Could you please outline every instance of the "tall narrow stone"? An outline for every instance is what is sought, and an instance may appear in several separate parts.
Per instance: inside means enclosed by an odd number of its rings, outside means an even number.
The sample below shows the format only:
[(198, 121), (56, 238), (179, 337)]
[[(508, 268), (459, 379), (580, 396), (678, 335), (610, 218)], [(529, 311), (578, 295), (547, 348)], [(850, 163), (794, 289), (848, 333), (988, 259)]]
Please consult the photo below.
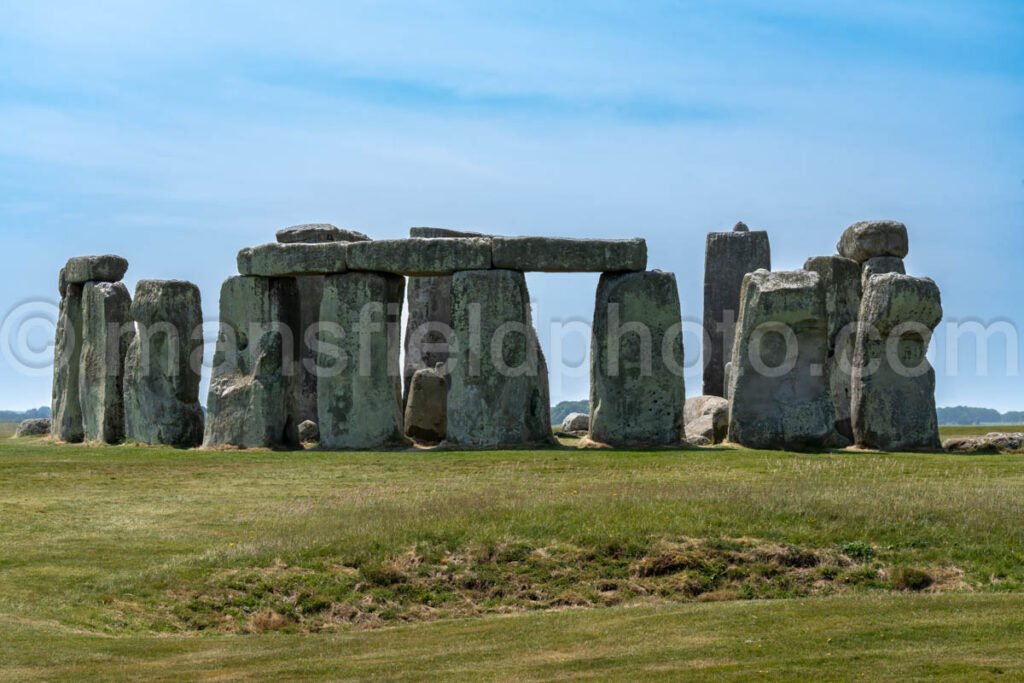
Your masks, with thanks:
[(319, 383), (320, 447), (327, 449), (370, 449), (404, 445), (400, 363), (400, 323), (405, 280), (401, 276), (379, 273), (351, 272), (325, 277), (320, 316), (321, 324), (318, 361)]
[(818, 273), (824, 290), (829, 354), (825, 369), (835, 410), (836, 430), (847, 440), (852, 442), (853, 436), (851, 417), (851, 382), (853, 354), (861, 296), (861, 267), (854, 261), (838, 256), (808, 258), (803, 269)]
[(533, 325), (528, 292), (524, 274), (518, 271), (499, 270), (457, 272), (452, 281), (453, 326), (457, 344), (451, 363), (451, 387), (448, 399), (447, 441), (450, 445), (472, 448), (512, 448), (551, 445), (554, 441), (550, 420), (550, 406), (547, 367)]
[(873, 276), (868, 280), (861, 305), (852, 376), (852, 419), (856, 445), (863, 447), (891, 451), (940, 449), (940, 444), (935, 403), (935, 373), (926, 356), (932, 333), (942, 318), (941, 295), (933, 280), (891, 273)]
[(62, 269), (60, 287), (62, 296), (56, 333), (54, 375), (52, 391), (52, 416), (51, 433), (54, 438), (71, 443), (81, 442), (84, 438), (84, 430), (81, 404), (79, 396), (79, 382), (82, 334), (82, 307), (83, 285), (67, 283)]
[(84, 285), (82, 299), (82, 345), (79, 378), (79, 391), (85, 440), (112, 444), (121, 442), (124, 437), (124, 408), (123, 393), (124, 359), (133, 334), (130, 319), (131, 297), (124, 283), (90, 282)]
[(198, 399), (203, 348), (201, 296), (198, 287), (190, 282), (143, 280), (138, 283), (131, 309), (131, 316), (136, 324), (136, 333), (127, 352), (124, 384), (126, 439), (140, 443), (190, 447), (199, 446), (203, 439), (204, 415)]
[(293, 413), (294, 391), (299, 358), (297, 337), (299, 302), (297, 285), (293, 278), (276, 279), (244, 276), (236, 276), (225, 281), (220, 294), (220, 333), (215, 354), (208, 400), (204, 447), (233, 446), (243, 448), (298, 446), (297, 421)]
[(729, 441), (751, 448), (797, 450), (823, 448), (843, 445), (835, 429), (835, 411), (826, 372), (829, 355), (829, 339), (824, 286), (818, 273), (805, 271), (774, 272), (759, 270), (745, 277), (741, 295), (740, 312), (731, 369), (731, 406), (729, 428)]
[(739, 309), (741, 285), (746, 274), (759, 269), (771, 270), (770, 246), (767, 231), (751, 231), (742, 223), (738, 223), (732, 232), (714, 232), (707, 235), (704, 284), (704, 310), (703, 314), (705, 338), (704, 356), (703, 395), (726, 397), (725, 369), (731, 358)]
[(658, 271), (602, 275), (597, 289), (591, 349), (590, 439), (596, 443), (617, 446), (666, 446), (679, 444), (684, 438), (685, 396), (681, 312), (675, 274)]

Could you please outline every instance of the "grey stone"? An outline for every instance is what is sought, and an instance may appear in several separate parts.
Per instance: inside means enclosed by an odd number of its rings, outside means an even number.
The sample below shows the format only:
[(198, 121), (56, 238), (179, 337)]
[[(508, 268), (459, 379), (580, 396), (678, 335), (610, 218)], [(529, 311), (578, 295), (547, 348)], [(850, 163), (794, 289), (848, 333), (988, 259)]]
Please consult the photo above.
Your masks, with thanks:
[(414, 276), (449, 275), (458, 271), (491, 268), (491, 241), (484, 238), (410, 238), (394, 240), (382, 240), (354, 243), (348, 247), (348, 265), (350, 270), (391, 273)]
[(590, 424), (590, 419), (589, 415), (584, 413), (574, 412), (566, 416), (561, 425), (561, 431), (568, 433), (585, 433), (589, 432)]
[(494, 237), (492, 245), (492, 262), (494, 268), (522, 271), (557, 272), (602, 272), (643, 271), (647, 264), (647, 249), (645, 240), (639, 238), (623, 240), (579, 239), (542, 237)]
[(287, 277), (299, 275), (309, 275), (343, 273), (347, 270), (347, 250), (350, 243), (338, 242), (311, 244), (304, 243), (288, 244), (271, 243), (240, 250), (237, 257), (237, 266), (240, 274), (245, 275), (265, 277)]
[(992, 432), (982, 436), (953, 437), (945, 440), (942, 445), (943, 449), (949, 452), (962, 453), (1019, 453), (1024, 451), (1024, 433), (1010, 433)]
[(818, 273), (806, 271), (772, 272), (758, 270), (745, 277), (741, 297), (741, 308), (731, 368), (729, 440), (749, 448), (796, 450), (824, 448), (842, 445), (841, 437), (835, 430), (835, 411), (825, 368), (829, 357), (829, 341), (824, 287)]
[(320, 319), (324, 327), (320, 334), (319, 374), (318, 383), (320, 446), (326, 449), (368, 449), (403, 445), (400, 355), (400, 323), (405, 280), (399, 276), (380, 273), (351, 272), (325, 277)]
[(415, 442), (425, 444), (437, 444), (445, 440), (447, 432), (447, 402), (448, 386), (446, 374), (442, 368), (424, 368), (415, 372), (410, 383), (408, 400), (405, 410), (405, 435)]
[(410, 237), (415, 238), (457, 238), (480, 237), (488, 237), (490, 236), (478, 232), (453, 230), (445, 228), (429, 227), (412, 227), (410, 230)]
[(729, 417), (729, 402), (724, 398), (713, 396), (697, 396), (685, 400), (685, 414), (686, 438), (691, 444), (703, 441), (710, 445), (721, 443), (727, 438)]
[(90, 282), (83, 287), (83, 338), (79, 380), (79, 394), (81, 402), (84, 440), (113, 444), (121, 442), (125, 435), (123, 383), (126, 354), (133, 335), (133, 327), (130, 322), (131, 297), (124, 283)]
[(935, 372), (925, 355), (932, 333), (942, 318), (941, 296), (937, 285), (929, 279), (890, 273), (871, 277), (864, 292), (859, 318), (852, 377), (852, 419), (856, 445), (863, 447), (889, 451), (912, 450), (936, 450), (941, 446), (935, 403)]
[(675, 274), (656, 271), (602, 275), (597, 288), (591, 347), (590, 441), (611, 446), (660, 446), (677, 445), (683, 440), (685, 398), (681, 310)]
[(41, 437), (49, 435), (51, 431), (52, 420), (48, 418), (37, 418), (22, 421), (18, 426), (13, 438)]
[(870, 276), (888, 273), (906, 274), (905, 265), (903, 259), (895, 256), (880, 256), (870, 258), (863, 263), (861, 279), (862, 288), (866, 288)]
[(300, 442), (306, 444), (317, 443), (320, 439), (318, 424), (311, 420), (301, 421), (298, 427), (298, 434)]
[(52, 434), (56, 439), (70, 443), (78, 443), (84, 439), (84, 431), (79, 388), (82, 337), (83, 285), (67, 283), (65, 293), (61, 300), (55, 340), (54, 376), (52, 388)]
[(136, 325), (136, 332), (127, 353), (124, 384), (126, 439), (133, 442), (195, 448), (202, 443), (204, 431), (204, 414), (199, 402), (200, 374), (203, 351), (201, 292), (195, 284), (183, 281), (142, 280), (138, 282), (130, 314)]
[(909, 248), (907, 229), (904, 224), (896, 221), (885, 220), (881, 221), (863, 221), (852, 224), (843, 233), (837, 245), (838, 254), (862, 264), (872, 257), (889, 256), (903, 258), (907, 255)]
[(749, 228), (744, 222), (740, 221), (735, 224), (733, 228), (733, 232), (749, 232)]
[(294, 279), (286, 278), (277, 279), (237, 276), (225, 281), (220, 294), (220, 333), (214, 358), (207, 409), (204, 448), (227, 446), (254, 448), (294, 447), (298, 445), (297, 423), (294, 419), (292, 405), (298, 360), (298, 346), (294, 333), (298, 326), (298, 289)]
[(290, 227), (277, 231), (276, 236), (277, 242), (286, 244), (307, 243), (352, 242), (370, 240), (368, 236), (360, 232), (344, 229), (328, 224), (304, 224)]
[(705, 260), (703, 321), (705, 338), (703, 354), (703, 395), (726, 397), (725, 367), (731, 358), (739, 309), (740, 292), (744, 276), (758, 269), (771, 270), (771, 256), (768, 232), (735, 230), (731, 232), (714, 232), (707, 235)]
[(547, 366), (533, 326), (528, 292), (524, 273), (508, 270), (457, 272), (452, 282), (453, 324), (457, 344), (452, 353), (451, 386), (448, 398), (448, 444), (472, 448), (508, 448), (553, 445), (555, 441), (551, 428)]
[(129, 265), (127, 260), (122, 257), (114, 255), (104, 255), (100, 256), (86, 256), (70, 258), (62, 272), (62, 280), (69, 284), (83, 284), (87, 282), (118, 282), (123, 279)]
[(861, 296), (860, 266), (852, 260), (837, 256), (824, 256), (808, 259), (803, 269), (818, 273), (824, 288), (829, 355), (825, 370), (828, 380), (835, 410), (836, 430), (847, 442), (852, 442), (853, 436), (851, 417), (851, 382), (853, 353)]

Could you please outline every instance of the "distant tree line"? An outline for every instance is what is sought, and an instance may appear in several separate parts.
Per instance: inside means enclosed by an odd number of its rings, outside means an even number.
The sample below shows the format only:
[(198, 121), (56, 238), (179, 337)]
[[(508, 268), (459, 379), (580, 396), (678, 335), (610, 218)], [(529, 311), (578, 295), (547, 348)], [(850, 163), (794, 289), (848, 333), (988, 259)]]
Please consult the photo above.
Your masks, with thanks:
[(1024, 411), (1011, 411), (1003, 413), (993, 409), (962, 406), (946, 407), (937, 409), (939, 423), (945, 425), (989, 425), (1010, 424), (1017, 425), (1024, 424)]

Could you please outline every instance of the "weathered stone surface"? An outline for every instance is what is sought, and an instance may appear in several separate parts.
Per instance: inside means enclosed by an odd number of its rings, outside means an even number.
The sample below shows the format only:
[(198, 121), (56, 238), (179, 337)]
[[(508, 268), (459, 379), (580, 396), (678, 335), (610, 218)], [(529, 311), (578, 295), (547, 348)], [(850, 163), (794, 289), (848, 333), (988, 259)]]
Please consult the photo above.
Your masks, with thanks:
[(843, 444), (835, 430), (835, 411), (825, 370), (830, 352), (824, 287), (818, 273), (806, 271), (772, 272), (758, 270), (745, 277), (741, 294), (740, 313), (731, 369), (729, 440), (750, 448), (796, 450), (824, 448)]
[(561, 425), (561, 431), (568, 433), (585, 433), (589, 432), (590, 424), (590, 419), (588, 414), (575, 412), (566, 416)]
[(400, 356), (400, 323), (405, 280), (400, 276), (377, 273), (350, 272), (325, 278), (320, 318), (323, 325), (318, 368), (320, 373), (318, 381), (320, 447), (327, 449), (370, 449), (403, 444)]
[(18, 426), (15, 433), (14, 438), (40, 437), (45, 436), (50, 434), (52, 422), (50, 418), (37, 418), (35, 419), (28, 419), (21, 422)]
[(199, 288), (193, 283), (182, 281), (141, 280), (137, 285), (130, 315), (136, 324), (136, 332), (127, 352), (124, 384), (126, 439), (133, 442), (195, 448), (202, 443), (204, 431), (204, 415), (199, 402), (200, 373), (203, 349), (201, 295)]
[(85, 440), (112, 444), (122, 442), (125, 434), (123, 384), (126, 353), (133, 334), (130, 318), (131, 297), (124, 283), (90, 282), (83, 287), (83, 338), (79, 382), (79, 394), (81, 403), (84, 435)]
[(298, 429), (298, 434), (300, 442), (305, 444), (318, 443), (320, 438), (318, 424), (311, 420), (305, 420), (300, 423)]
[(286, 278), (277, 279), (237, 276), (225, 281), (220, 293), (220, 316), (221, 330), (214, 359), (207, 409), (204, 447), (233, 446), (243, 448), (295, 447), (298, 443), (297, 424), (293, 416), (292, 403), (298, 360), (298, 345), (293, 335), (298, 326), (298, 289), (294, 279)]
[(862, 264), (872, 257), (884, 256), (905, 257), (909, 249), (909, 244), (907, 230), (904, 224), (896, 221), (885, 220), (881, 221), (862, 221), (853, 224), (846, 229), (838, 242), (837, 249), (840, 255)]
[(615, 446), (663, 446), (679, 444), (684, 436), (684, 413), (685, 399), (681, 311), (675, 274), (657, 271), (602, 275), (597, 289), (591, 349), (590, 441)]
[(83, 284), (87, 282), (119, 282), (124, 276), (128, 268), (128, 261), (122, 257), (113, 255), (104, 255), (100, 256), (86, 256), (70, 258), (62, 272), (62, 280), (69, 284)]
[(368, 236), (360, 232), (344, 229), (328, 224), (304, 224), (281, 229), (276, 234), (277, 242), (285, 244), (308, 243), (353, 242), (370, 240)]
[(478, 232), (454, 230), (445, 228), (431, 227), (412, 227), (410, 230), (410, 237), (415, 238), (460, 238), (483, 237), (488, 237), (490, 236)]
[(65, 294), (61, 301), (55, 340), (54, 378), (52, 388), (52, 436), (67, 443), (78, 443), (84, 439), (84, 432), (79, 391), (79, 382), (82, 336), (82, 285), (66, 283)]
[(707, 234), (704, 281), (704, 305), (703, 314), (705, 342), (703, 353), (703, 394), (724, 397), (726, 393), (725, 368), (731, 357), (739, 309), (740, 292), (744, 276), (758, 269), (771, 270), (770, 244), (767, 231), (734, 230), (733, 232), (715, 232)]
[(454, 362), (451, 372), (451, 387), (448, 398), (448, 444), (473, 448), (524, 447), (555, 444), (550, 422), (550, 407), (547, 368), (533, 325), (525, 276), (520, 272), (505, 270), (457, 272), (452, 282), (453, 325), (457, 347), (452, 353)]
[(943, 449), (949, 452), (962, 453), (1019, 453), (1024, 451), (1024, 433), (1013, 433), (991, 432), (983, 436), (976, 436), (954, 437), (945, 440), (942, 445)]
[(245, 275), (265, 277), (288, 277), (292, 276), (342, 273), (347, 270), (347, 249), (350, 243), (340, 242), (311, 244), (304, 243), (288, 244), (271, 243), (240, 250), (237, 257), (237, 266), (240, 274)]
[(523, 271), (556, 272), (602, 272), (643, 271), (647, 265), (647, 249), (645, 240), (641, 238), (622, 240), (580, 239), (540, 237), (494, 237), (492, 245), (493, 268)]
[(892, 451), (909, 450), (936, 450), (941, 446), (935, 403), (935, 372), (925, 356), (932, 332), (941, 320), (942, 312), (940, 292), (933, 280), (891, 273), (873, 276), (865, 289), (860, 310), (852, 377), (852, 419), (856, 445), (861, 447)]
[(872, 275), (876, 275), (888, 273), (906, 274), (905, 265), (903, 259), (895, 256), (881, 256), (877, 257), (873, 257), (864, 262), (861, 275), (862, 287), (866, 287), (868, 281)]
[(687, 399), (685, 403), (685, 421), (686, 439), (691, 443), (695, 443), (705, 440), (707, 444), (715, 444), (723, 442), (727, 438), (729, 417), (729, 402), (724, 398), (712, 396), (698, 396)]
[(391, 273), (416, 276), (449, 275), (458, 271), (491, 268), (491, 241), (484, 238), (410, 238), (397, 240), (382, 240), (354, 243), (348, 247), (348, 265), (350, 270)]
[(851, 381), (853, 353), (861, 296), (860, 266), (852, 260), (837, 256), (825, 256), (808, 259), (803, 269), (818, 273), (824, 289), (827, 327), (828, 331), (829, 356), (825, 369), (835, 410), (836, 430), (847, 442), (852, 442), (853, 436), (851, 417)]
[(447, 401), (448, 387), (447, 378), (443, 368), (425, 368), (414, 372), (409, 389), (409, 397), (405, 410), (405, 435), (416, 442), (424, 444), (437, 444), (445, 440), (447, 432)]

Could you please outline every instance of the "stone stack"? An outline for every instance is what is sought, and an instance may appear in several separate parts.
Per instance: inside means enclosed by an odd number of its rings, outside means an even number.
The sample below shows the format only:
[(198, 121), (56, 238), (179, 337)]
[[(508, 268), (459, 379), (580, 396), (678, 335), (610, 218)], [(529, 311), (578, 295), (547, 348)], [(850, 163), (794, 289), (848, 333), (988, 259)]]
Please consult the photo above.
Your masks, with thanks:
[(131, 298), (122, 281), (129, 264), (123, 257), (107, 255), (71, 258), (61, 272), (59, 286), (61, 300), (55, 345), (55, 361), (51, 433), (55, 438), (68, 442), (92, 441), (106, 443), (118, 443), (124, 438), (124, 414), (122, 384), (125, 356), (131, 336), (129, 313)]
[(905, 274), (905, 266), (903, 261), (909, 250), (909, 240), (906, 226), (900, 222), (888, 220), (860, 221), (849, 226), (843, 233), (837, 245), (838, 255), (857, 262), (862, 269), (862, 288), (866, 288), (868, 280), (874, 274), (894, 273)]

